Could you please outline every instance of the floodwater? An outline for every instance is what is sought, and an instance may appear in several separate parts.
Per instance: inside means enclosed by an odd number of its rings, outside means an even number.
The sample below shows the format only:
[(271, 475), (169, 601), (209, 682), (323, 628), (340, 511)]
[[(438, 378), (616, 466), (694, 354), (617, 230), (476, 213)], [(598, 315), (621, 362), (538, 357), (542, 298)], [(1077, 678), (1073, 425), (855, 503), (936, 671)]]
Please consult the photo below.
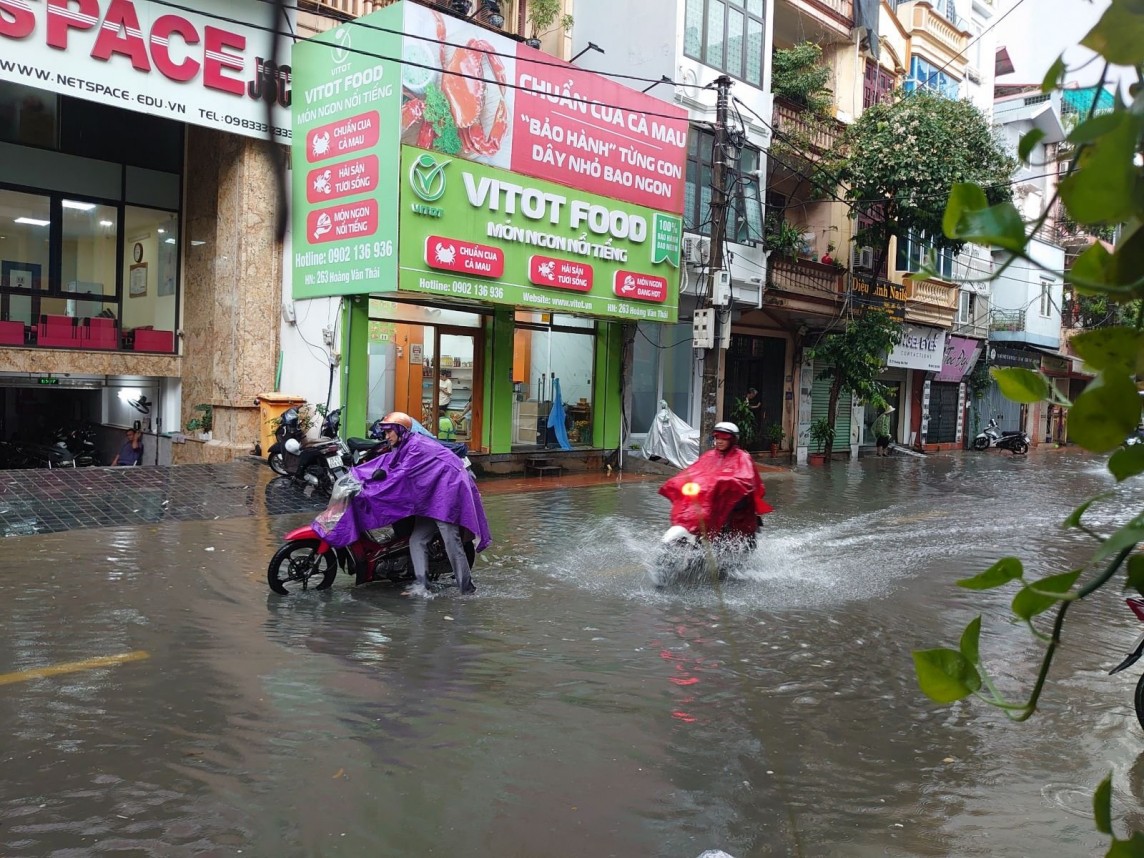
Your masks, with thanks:
[[(1144, 735), (1132, 713), (1137, 670), (1106, 676), (1131, 646), (1139, 626), (1113, 590), (1072, 609), (1041, 713), (1017, 726), (985, 704), (933, 705), (916, 690), (910, 650), (952, 644), (976, 612), (986, 615), (982, 649), (1005, 688), (1029, 688), (1040, 649), (1006, 610), (1013, 590), (972, 593), (953, 584), (1007, 554), (1019, 554), (1035, 576), (1074, 567), (1091, 552), (1091, 539), (1056, 527), (1077, 503), (1113, 485), (1097, 459), (1071, 451), (1035, 452), (1026, 460), (999, 453), (862, 461), (768, 477), (768, 497), (777, 509), (742, 580), (688, 592), (657, 592), (648, 583), (649, 548), (666, 525), (666, 505), (651, 482), (488, 497), (487, 506), (497, 544), (477, 564), (478, 597), (410, 600), (385, 585), (353, 589), (344, 575), (331, 591), (279, 598), (265, 587), (265, 566), (283, 531), (305, 517), (252, 518), (78, 531), (5, 540), (0, 569), (0, 674), (143, 651), (137, 661), (0, 685), (0, 854), (7, 856), (155, 855), (356, 856), (694, 856), (716, 847), (734, 855), (841, 856), (1098, 855), (1107, 843), (1091, 822), (1091, 789), (1112, 770), (1114, 817), (1144, 826)], [(1094, 508), (1091, 524), (1103, 530), (1127, 519), (1141, 493), (1119, 488), (1112, 505)]]

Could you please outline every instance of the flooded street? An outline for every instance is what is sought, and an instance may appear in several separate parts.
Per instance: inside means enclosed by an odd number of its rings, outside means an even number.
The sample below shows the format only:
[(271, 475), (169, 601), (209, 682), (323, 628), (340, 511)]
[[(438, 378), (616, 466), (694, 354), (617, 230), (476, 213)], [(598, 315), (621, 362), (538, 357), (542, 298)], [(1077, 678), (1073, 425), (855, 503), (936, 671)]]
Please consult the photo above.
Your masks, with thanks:
[[(408, 600), (386, 585), (352, 589), (344, 574), (330, 591), (280, 598), (265, 587), (266, 564), (285, 530), (310, 518), (302, 515), (165, 523), (8, 538), (0, 565), (0, 684), (0, 710), (8, 735), (0, 745), (0, 854), (7, 856), (153, 855), (360, 856), (366, 855), (693, 856), (717, 847), (733, 855), (864, 856), (1098, 855), (1108, 846), (1091, 821), (1091, 790), (1114, 770), (1113, 816), (1144, 825), (1144, 737), (1131, 708), (1138, 668), (1109, 677), (1139, 632), (1116, 587), (1073, 609), (1040, 713), (1018, 726), (983, 704), (937, 707), (916, 690), (910, 650), (955, 643), (967, 621), (984, 612), (983, 654), (1015, 698), (1030, 688), (1041, 654), (1025, 628), (1007, 619), (1014, 588), (975, 594), (953, 585), (1008, 553), (1021, 556), (1032, 576), (1067, 570), (1090, 556), (1092, 540), (1056, 527), (1080, 501), (1114, 484), (1097, 459), (1072, 451), (1043, 451), (1022, 460), (1003, 453), (877, 460), (765, 476), (775, 510), (742, 580), (681, 594), (654, 590), (647, 566), (669, 509), (652, 482), (491, 496), (485, 502), (496, 543), (474, 568), (477, 599)], [(20, 671), (131, 653), (136, 661), (13, 682)], [(1094, 508), (1090, 524), (1106, 529), (1131, 517), (1130, 506)], [(1114, 497), (1139, 504), (1144, 494), (1120, 488)]]

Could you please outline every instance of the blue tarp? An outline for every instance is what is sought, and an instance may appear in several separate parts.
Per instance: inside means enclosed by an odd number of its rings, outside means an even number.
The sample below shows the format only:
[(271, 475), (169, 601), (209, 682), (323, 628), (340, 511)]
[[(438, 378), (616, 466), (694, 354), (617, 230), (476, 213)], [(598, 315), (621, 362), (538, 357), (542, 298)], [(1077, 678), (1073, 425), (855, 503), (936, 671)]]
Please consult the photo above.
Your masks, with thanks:
[(553, 403), (547, 419), (547, 427), (552, 429), (560, 448), (564, 450), (570, 450), (571, 446), (566, 432), (566, 416), (561, 393), (560, 382), (558, 378), (553, 378)]

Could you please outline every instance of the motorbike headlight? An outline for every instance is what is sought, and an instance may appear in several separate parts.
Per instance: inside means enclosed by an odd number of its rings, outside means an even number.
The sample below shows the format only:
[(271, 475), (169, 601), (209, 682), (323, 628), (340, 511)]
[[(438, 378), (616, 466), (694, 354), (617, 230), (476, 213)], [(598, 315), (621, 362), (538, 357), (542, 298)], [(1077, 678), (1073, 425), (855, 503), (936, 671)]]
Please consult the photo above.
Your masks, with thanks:
[(701, 493), (701, 488), (699, 484), (695, 482), (688, 482), (683, 485), (680, 490), (682, 495), (689, 498), (697, 497)]

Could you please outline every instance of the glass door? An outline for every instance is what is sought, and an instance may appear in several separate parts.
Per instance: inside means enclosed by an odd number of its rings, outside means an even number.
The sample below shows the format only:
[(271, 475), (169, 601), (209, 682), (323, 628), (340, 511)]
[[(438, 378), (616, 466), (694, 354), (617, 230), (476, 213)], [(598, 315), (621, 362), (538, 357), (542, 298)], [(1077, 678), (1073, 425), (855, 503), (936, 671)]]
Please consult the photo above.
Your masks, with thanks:
[(423, 421), (428, 429), (443, 440), (464, 442), (474, 449), (480, 437), (479, 358), (479, 334), (459, 329), (436, 327), (434, 331), (434, 348), (426, 357), (423, 382), (422, 405), (428, 421)]

